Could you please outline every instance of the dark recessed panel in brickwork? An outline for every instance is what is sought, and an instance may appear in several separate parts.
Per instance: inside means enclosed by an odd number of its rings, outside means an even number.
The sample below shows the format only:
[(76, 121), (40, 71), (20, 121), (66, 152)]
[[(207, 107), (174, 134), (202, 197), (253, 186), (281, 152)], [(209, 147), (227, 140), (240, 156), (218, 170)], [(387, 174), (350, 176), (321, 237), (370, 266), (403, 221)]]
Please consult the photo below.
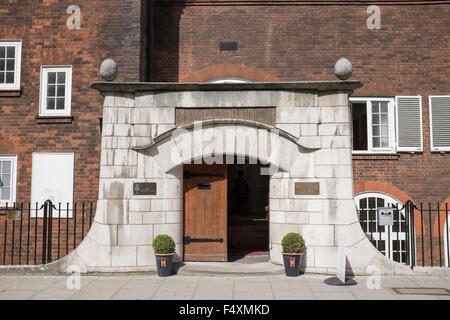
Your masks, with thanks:
[(219, 47), (220, 51), (238, 51), (238, 43), (236, 42), (220, 42)]

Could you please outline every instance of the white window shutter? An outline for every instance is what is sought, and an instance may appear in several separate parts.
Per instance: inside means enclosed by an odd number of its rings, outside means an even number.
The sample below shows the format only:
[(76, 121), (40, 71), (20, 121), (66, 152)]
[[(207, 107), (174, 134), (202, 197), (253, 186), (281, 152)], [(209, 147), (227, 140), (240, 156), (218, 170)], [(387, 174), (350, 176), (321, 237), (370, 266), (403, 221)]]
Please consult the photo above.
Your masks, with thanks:
[(422, 100), (421, 96), (396, 96), (396, 115), (397, 125), (396, 129), (397, 135), (397, 151), (403, 151), (412, 152), (423, 151), (422, 122)]
[(450, 151), (450, 96), (429, 96), (430, 120), (430, 129), (431, 149), (433, 151)]

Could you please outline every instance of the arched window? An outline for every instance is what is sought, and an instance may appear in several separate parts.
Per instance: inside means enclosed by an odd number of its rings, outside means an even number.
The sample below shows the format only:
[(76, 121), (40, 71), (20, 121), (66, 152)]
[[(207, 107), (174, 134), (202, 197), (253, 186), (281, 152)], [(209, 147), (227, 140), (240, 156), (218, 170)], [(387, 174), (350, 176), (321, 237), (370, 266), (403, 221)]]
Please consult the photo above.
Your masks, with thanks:
[(244, 79), (234, 78), (219, 78), (221, 79), (216, 79), (209, 81), (206, 82), (209, 83), (213, 83), (217, 84), (226, 83), (247, 83), (252, 82)]
[[(358, 210), (358, 215), (361, 226), (366, 235), (371, 242), (379, 251), (390, 259), (397, 262), (406, 263), (408, 254), (407, 249), (406, 235), (407, 227), (402, 203), (396, 199), (384, 193), (370, 192), (364, 192), (355, 196), (356, 205)], [(394, 222), (392, 226), (382, 226), (378, 225), (377, 207), (394, 207)]]

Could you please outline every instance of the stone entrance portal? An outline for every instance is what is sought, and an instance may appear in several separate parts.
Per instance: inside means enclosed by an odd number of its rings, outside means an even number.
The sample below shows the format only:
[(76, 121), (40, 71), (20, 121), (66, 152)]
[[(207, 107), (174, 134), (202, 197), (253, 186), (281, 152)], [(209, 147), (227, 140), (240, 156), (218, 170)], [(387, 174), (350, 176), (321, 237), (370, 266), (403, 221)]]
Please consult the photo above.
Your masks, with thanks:
[[(166, 83), (94, 83), (92, 87), (100, 91), (105, 97), (104, 104), (99, 196), (95, 220), (88, 235), (76, 250), (66, 257), (62, 264), (64, 271), (76, 264), (84, 272), (138, 271), (155, 270), (155, 260), (151, 244), (155, 236), (162, 233), (171, 235), (177, 244), (176, 261), (181, 261), (190, 252), (184, 252), (185, 218), (186, 211), (195, 210), (195, 201), (189, 209), (183, 206), (183, 167), (190, 164), (216, 165), (219, 159), (237, 156), (256, 160), (266, 165), (263, 172), (269, 178), (269, 237), (267, 245), (271, 262), (281, 264), (281, 239), (288, 232), (301, 232), (306, 244), (305, 267), (306, 272), (332, 273), (336, 271), (339, 239), (343, 240), (348, 260), (347, 267), (355, 273), (366, 273), (368, 265), (377, 265), (384, 274), (402, 270), (402, 266), (389, 261), (373, 247), (362, 231), (357, 217), (353, 195), (349, 95), (362, 84), (355, 81), (332, 81), (326, 82), (252, 83), (226, 84)], [(208, 216), (209, 221), (196, 217), (193, 225), (219, 219)]]

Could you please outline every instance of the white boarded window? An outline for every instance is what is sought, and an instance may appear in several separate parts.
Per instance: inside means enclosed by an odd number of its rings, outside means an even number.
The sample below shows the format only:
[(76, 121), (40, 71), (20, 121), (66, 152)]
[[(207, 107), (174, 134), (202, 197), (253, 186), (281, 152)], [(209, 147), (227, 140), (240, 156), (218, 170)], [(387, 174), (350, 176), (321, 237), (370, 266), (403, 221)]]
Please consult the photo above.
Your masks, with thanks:
[(42, 66), (41, 71), (40, 105), (39, 115), (43, 116), (70, 116), (71, 108), (72, 73), (72, 68), (69, 66)]
[(398, 146), (397, 151), (416, 152), (423, 151), (422, 124), (422, 100), (421, 96), (396, 96), (396, 102), (397, 110), (396, 114), (397, 122), (397, 142)]
[(22, 44), (20, 40), (0, 40), (0, 90), (20, 90), (21, 57), (21, 50)]
[[(51, 200), (58, 209), (58, 203), (61, 203), (61, 208), (66, 209), (68, 202), (71, 211), (73, 200), (73, 186), (74, 164), (74, 153), (33, 153), (32, 158), (32, 178), (31, 201), (33, 208), (37, 202), (39, 207), (47, 200)], [(38, 217), (43, 217), (43, 210), (38, 210)], [(66, 210), (61, 210), (61, 217), (66, 217)], [(72, 217), (72, 212), (69, 210), (69, 217)]]
[(17, 156), (6, 156), (0, 155), (0, 206), (4, 206), (8, 203), (8, 207), (12, 207), (16, 199), (16, 187), (17, 165)]
[(450, 151), (450, 96), (429, 96), (430, 116), (430, 122), (431, 132), (430, 136), (431, 142), (431, 151)]

